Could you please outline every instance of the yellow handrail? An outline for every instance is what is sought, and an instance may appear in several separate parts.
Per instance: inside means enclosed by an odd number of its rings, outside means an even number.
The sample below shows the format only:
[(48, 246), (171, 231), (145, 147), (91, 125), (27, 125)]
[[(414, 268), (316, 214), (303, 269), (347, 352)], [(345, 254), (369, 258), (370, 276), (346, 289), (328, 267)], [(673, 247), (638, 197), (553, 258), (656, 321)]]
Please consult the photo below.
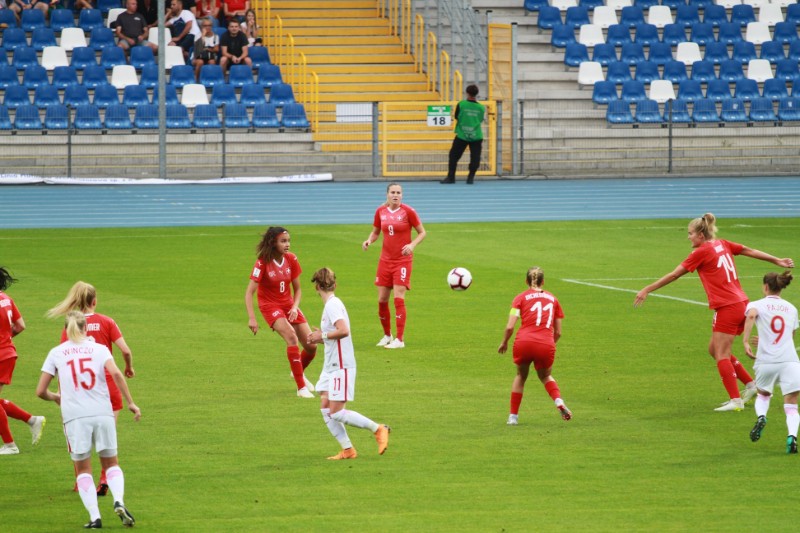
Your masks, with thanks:
[(414, 43), (414, 55), (415, 71), (418, 73), (423, 72), (424, 64), (423, 65), (424, 57), (424, 19), (419, 13), (415, 17), (414, 36), (415, 34)]
[(436, 36), (431, 32), (428, 33), (427, 59), (428, 91), (436, 91), (437, 83), (437, 77), (439, 70), (437, 67), (437, 47)]
[(440, 57), (441, 57), (440, 63), (441, 67), (441, 76), (440, 97), (443, 101), (449, 99), (450, 89), (450, 71), (451, 67), (449, 54), (446, 51), (442, 50)]
[(404, 53), (411, 54), (411, 39), (412, 35), (411, 30), (411, 0), (404, 0), (402, 8), (402, 30), (401, 41), (403, 44), (403, 49)]

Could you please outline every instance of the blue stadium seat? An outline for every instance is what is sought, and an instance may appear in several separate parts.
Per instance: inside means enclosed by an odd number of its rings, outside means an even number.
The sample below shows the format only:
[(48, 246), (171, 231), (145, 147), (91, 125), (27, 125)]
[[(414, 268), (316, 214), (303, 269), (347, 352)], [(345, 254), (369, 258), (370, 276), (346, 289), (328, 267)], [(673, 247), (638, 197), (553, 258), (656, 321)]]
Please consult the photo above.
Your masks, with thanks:
[(704, 46), (708, 43), (715, 41), (714, 27), (710, 23), (702, 22), (703, 23), (698, 23), (691, 26), (690, 41), (698, 44)]
[(686, 0), (661, 0), (660, 4), (669, 7), (674, 11), (675, 9), (681, 5), (686, 5)]
[(704, 9), (711, 5), (714, 5), (712, 0), (689, 0), (689, 4), (691, 5), (695, 5)]
[(255, 106), (253, 110), (253, 120), (252, 118), (253, 127), (258, 128), (280, 128), (280, 122), (277, 116), (276, 109), (273, 104), (265, 103), (260, 103)]
[(3, 23), (7, 25), (7, 28), (18, 28), (18, 22), (16, 16), (12, 10), (7, 8), (2, 8), (0, 11), (0, 23)]
[(675, 18), (675, 23), (687, 28), (700, 23), (699, 8), (696, 4), (683, 4), (677, 6)]
[(692, 66), (691, 73), (691, 79), (698, 81), (702, 83), (706, 83), (713, 79), (716, 79), (716, 73), (713, 62), (704, 60), (700, 61), (695, 61)]
[(50, 28), (57, 32), (61, 32), (63, 29), (68, 28), (75, 27), (74, 12), (70, 9), (52, 9), (50, 12)]
[(45, 112), (44, 127), (47, 130), (66, 130), (69, 126), (69, 110), (65, 105), (61, 104), (47, 107)]
[(99, 130), (103, 129), (98, 107), (95, 105), (81, 105), (76, 107), (74, 119), (73, 123), (75, 128), (79, 130)]
[(716, 106), (716, 104), (713, 100), (703, 99), (695, 102), (693, 106), (692, 115), (692, 120), (697, 123), (701, 123), (720, 122), (720, 118)]
[(54, 68), (53, 73), (52, 84), (57, 88), (62, 90), (71, 85), (79, 85), (76, 68), (69, 66), (58, 66)]
[(4, 99), (3, 104), (9, 109), (15, 109), (22, 105), (28, 105), (31, 103), (28, 89), (21, 85), (11, 85), (5, 89)]
[(46, 68), (36, 64), (26, 68), (23, 73), (22, 85), (29, 89), (34, 89), (41, 85), (49, 85), (49, 79)]
[(662, 31), (662, 41), (672, 46), (676, 46), (680, 43), (688, 41), (687, 40), (685, 27), (680, 24), (667, 24)]
[(655, 25), (647, 23), (636, 25), (635, 31), (634, 42), (639, 43), (643, 45), (650, 46), (660, 41), (657, 27)]
[(787, 6), (784, 18), (786, 22), (792, 23), (796, 25), (800, 23), (800, 4), (795, 3), (791, 3)]
[(147, 88), (141, 85), (128, 85), (123, 89), (122, 103), (130, 108), (139, 107), (137, 106), (150, 104), (149, 96), (147, 90)]
[(253, 107), (256, 105), (267, 102), (266, 96), (264, 91), (264, 87), (256, 83), (252, 83), (242, 86), (240, 96), (240, 102), (248, 107)]
[(77, 85), (75, 86), (69, 86), (65, 88), (64, 97), (64, 105), (71, 107), (76, 107), (79, 105), (86, 105), (90, 104), (89, 95), (87, 87), (83, 85)]
[(94, 88), (93, 105), (100, 108), (105, 108), (111, 105), (120, 103), (117, 88), (108, 83), (98, 85)]
[(729, 22), (726, 9), (723, 5), (711, 4), (703, 8), (703, 22), (709, 23), (718, 28), (721, 24)]
[(108, 13), (111, 9), (124, 7), (120, 0), (97, 0), (96, 7), (104, 14)]
[(663, 123), (664, 119), (660, 112), (658, 102), (649, 99), (643, 101), (637, 102), (635, 106), (635, 116), (636, 122), (644, 124), (647, 123), (656, 123), (658, 124)]
[(750, 101), (760, 97), (758, 83), (754, 80), (743, 78), (735, 81), (734, 92), (734, 98), (739, 98), (746, 101)]
[(172, 67), (170, 74), (169, 84), (177, 88), (181, 88), (186, 85), (196, 83), (194, 72), (194, 68), (190, 65), (176, 65)]
[[(606, 74), (606, 81), (610, 81), (617, 84), (621, 84), (632, 79), (629, 65), (627, 63), (619, 62), (609, 63)], [(272, 101), (272, 94), (269, 100)]]
[(729, 82), (725, 80), (713, 79), (708, 82), (706, 93), (706, 98), (715, 101), (723, 101), (731, 98), (731, 94)]
[[(77, 47), (72, 50), (72, 54), (70, 64), (77, 70), (82, 70), (91, 65), (97, 65), (95, 50), (89, 47)], [(63, 11), (62, 9), (57, 11)]]
[(580, 63), (589, 60), (588, 50), (586, 46), (580, 43), (572, 43), (566, 45), (564, 62), (566, 66), (573, 67), (578, 67)]
[(550, 6), (542, 6), (539, 11), (537, 24), (540, 29), (551, 29), (556, 25), (562, 24), (561, 14), (558, 8)]
[(718, 41), (729, 45), (742, 41), (741, 25), (734, 23), (728, 22), (726, 23), (721, 23), (719, 27), (717, 39)]
[(152, 50), (150, 47), (142, 45), (131, 47), (130, 52), (130, 59), (129, 64), (138, 70), (142, 70), (145, 65), (156, 64), (155, 58)]
[(657, 42), (650, 45), (648, 60), (663, 66), (667, 63), (673, 60), (671, 45), (665, 43)]
[(99, 9), (82, 9), (79, 13), (78, 26), (83, 29), (85, 33), (89, 33), (99, 28), (104, 28), (104, 22), (102, 14)]
[(253, 69), (256, 70), (261, 66), (267, 64), (271, 64), (270, 58), (268, 50), (266, 46), (254, 46), (248, 48), (248, 56), (251, 60)]
[(268, 64), (267, 65), (263, 65), (259, 68), (258, 73), (257, 83), (264, 87), (271, 87), (277, 84), (283, 84), (280, 68), (276, 65)]
[(782, 98), (779, 104), (778, 115), (778, 119), (782, 121), (796, 121), (800, 120), (800, 98), (795, 97)]
[(752, 42), (745, 41), (734, 43), (732, 58), (734, 61), (738, 61), (744, 65), (757, 58), (755, 46)]
[(688, 79), (686, 67), (683, 62), (675, 61), (669, 61), (664, 66), (662, 78), (670, 81), (676, 84)]
[(611, 63), (618, 61), (618, 57), (616, 53), (616, 48), (614, 44), (606, 43), (602, 43), (594, 46), (593, 48), (592, 61), (599, 62), (602, 66), (606, 66)]
[[(570, 27), (574, 30), (585, 24), (590, 24), (589, 11), (586, 7), (580, 5), (569, 7), (566, 11), (566, 13), (564, 25)], [(553, 30), (555, 30), (554, 26)]]
[(199, 83), (208, 88), (225, 83), (224, 73), (220, 65), (203, 65), (200, 70)]
[[(31, 45), (35, 50), (40, 51), (49, 46), (57, 46), (57, 43), (54, 31), (48, 27), (38, 27), (33, 32), (31, 38)], [(42, 12), (38, 10), (34, 10), (40, 13)], [(25, 12), (32, 11), (29, 10)]]
[(0, 63), (0, 88), (4, 89), (12, 85), (19, 85), (19, 79), (18, 74), (16, 68), (10, 65)]
[(248, 115), (246, 106), (238, 103), (224, 105), (222, 112), (224, 119), (224, 124), (226, 128), (251, 128), (251, 122)]
[(604, 5), (604, 0), (579, 0), (579, 5), (586, 7), (589, 11), (593, 10), (597, 7)]
[(302, 104), (298, 103), (290, 103), (283, 106), (281, 122), (284, 127), (289, 128), (298, 128), (307, 129), (311, 127), (306, 116), (305, 110)]
[(788, 58), (796, 61), (800, 61), (800, 40), (790, 43), (788, 53)]
[(784, 81), (793, 80), (800, 72), (798, 69), (798, 59), (781, 59), (776, 64), (775, 78)]
[(178, 103), (168, 104), (166, 108), (166, 127), (169, 129), (190, 129), (192, 126), (187, 107)]
[(193, 120), (193, 124), (196, 128), (205, 129), (221, 129), (222, 125), (215, 105), (209, 104), (202, 104), (195, 107)]
[(738, 5), (734, 5), (731, 11), (730, 21), (734, 24), (737, 24), (742, 27), (746, 27), (748, 23), (756, 21), (755, 13), (752, 5), (746, 4), (740, 4)]
[(768, 98), (756, 98), (751, 102), (750, 111), (750, 120), (757, 122), (774, 122), (778, 120), (774, 110), (773, 101)]
[(23, 70), (33, 66), (40, 66), (38, 60), (36, 51), (32, 47), (26, 46), (18, 47), (13, 50), (12, 63), (18, 70)]
[(639, 62), (635, 67), (635, 72), (634, 79), (642, 82), (648, 84), (655, 80), (661, 79), (657, 64), (647, 61)]
[(61, 102), (58, 89), (55, 86), (47, 84), (48, 85), (40, 85), (35, 88), (33, 102), (37, 106), (43, 109), (53, 105), (61, 105)]
[(773, 40), (780, 43), (785, 44), (794, 42), (798, 40), (797, 25), (792, 22), (779, 22), (775, 25), (773, 35)]
[(280, 84), (276, 84), (271, 87), (269, 102), (273, 104), (277, 107), (281, 107), (287, 104), (296, 102), (291, 85), (282, 83)]
[(99, 85), (103, 85), (108, 83), (108, 77), (105, 68), (99, 65), (88, 65), (84, 70), (82, 80), (82, 84), (91, 89), (96, 87)]
[(89, 46), (98, 51), (107, 48), (117, 46), (115, 40), (114, 33), (110, 28), (103, 27), (92, 30), (89, 42)]
[[(38, 107), (30, 104), (17, 106), (14, 121), (14, 128), (20, 130), (41, 130), (43, 126), (40, 116)], [(42, 11), (35, 10), (40, 13)]]
[(630, 80), (623, 83), (620, 99), (626, 102), (631, 103), (647, 99), (644, 83), (634, 80)]
[(770, 63), (775, 64), (779, 61), (786, 58), (784, 48), (782, 43), (775, 41), (767, 41), (762, 44), (759, 53), (759, 58), (768, 60)]
[(253, 71), (250, 66), (241, 64), (237, 65), (231, 65), (229, 71), (229, 84), (234, 87), (239, 88), (245, 85), (254, 83)]
[(691, 123), (692, 121), (688, 111), (688, 105), (685, 101), (676, 99), (676, 100), (669, 101), (665, 104), (664, 119), (666, 121), (671, 121), (674, 123)]
[(703, 59), (718, 64), (725, 60), (730, 59), (730, 55), (726, 44), (724, 43), (714, 41), (706, 43)]
[(633, 66), (646, 60), (645, 58), (644, 47), (639, 43), (631, 42), (633, 43), (627, 43), (622, 46), (620, 61), (625, 64)]
[(718, 77), (722, 80), (730, 82), (734, 82), (745, 77), (744, 76), (741, 62), (732, 59), (730, 60), (721, 61)]
[(11, 130), (13, 127), (9, 116), (8, 109), (5, 105), (0, 105), (0, 130)]
[(525, 0), (524, 5), (525, 10), (533, 12), (534, 11), (539, 11), (541, 7), (545, 6), (549, 6), (548, 0)]
[[(176, 87), (172, 85), (165, 85), (165, 101), (166, 105), (175, 104), (180, 103), (177, 93)], [(158, 105), (159, 91), (157, 86), (153, 88), (153, 95), (152, 102)]]
[(599, 81), (594, 84), (593, 88), (592, 101), (597, 105), (603, 105), (608, 104), (610, 101), (619, 100), (615, 83), (611, 81)]
[(236, 96), (235, 88), (229, 84), (224, 83), (222, 84), (217, 84), (213, 86), (210, 103), (218, 106), (229, 105), (238, 103)]
[(681, 99), (688, 102), (693, 102), (704, 98), (700, 82), (693, 80), (687, 79), (680, 82), (678, 86), (677, 98)]
[(130, 116), (128, 106), (121, 104), (112, 104), (106, 109), (105, 114), (104, 126), (108, 129), (127, 130), (133, 129), (133, 125)]
[(3, 50), (10, 51), (20, 47), (28, 47), (28, 41), (24, 30), (14, 27), (10, 27), (3, 30), (2, 41)]
[(773, 100), (780, 100), (789, 96), (785, 80), (774, 78), (765, 80), (763, 87), (762, 94), (763, 97)]
[(606, 43), (615, 46), (622, 46), (627, 43), (632, 42), (631, 35), (629, 27), (621, 24), (612, 24), (607, 30)]
[(630, 102), (620, 100), (610, 101), (606, 113), (606, 121), (612, 124), (633, 124), (635, 121), (630, 109)]
[(148, 88), (152, 88), (158, 86), (158, 65), (154, 63), (152, 64), (145, 64), (142, 69), (140, 77), (140, 84)]
[(566, 25), (557, 25), (552, 30), (550, 44), (555, 48), (564, 48), (569, 44), (576, 43), (575, 34), (573, 27)]
[(114, 66), (121, 65), (126, 65), (127, 63), (123, 49), (119, 47), (108, 47), (101, 50), (100, 65), (108, 70), (112, 70)]
[(649, 10), (650, 7), (657, 5), (659, 5), (659, 0), (633, 0), (633, 4), (640, 7), (644, 10)]
[(629, 28), (634, 28), (640, 24), (644, 24), (645, 20), (641, 6), (625, 6), (621, 11), (620, 20), (620, 24)]
[(157, 129), (159, 126), (159, 117), (158, 106), (155, 104), (148, 104), (146, 105), (142, 105), (136, 108), (133, 124), (136, 129)]
[(720, 114), (721, 121), (729, 122), (747, 122), (748, 120), (744, 103), (741, 99), (736, 98), (732, 98), (722, 102), (722, 110)]
[(20, 27), (27, 32), (32, 32), (36, 29), (45, 27), (46, 23), (45, 19), (44, 12), (38, 9), (26, 9), (21, 12)]

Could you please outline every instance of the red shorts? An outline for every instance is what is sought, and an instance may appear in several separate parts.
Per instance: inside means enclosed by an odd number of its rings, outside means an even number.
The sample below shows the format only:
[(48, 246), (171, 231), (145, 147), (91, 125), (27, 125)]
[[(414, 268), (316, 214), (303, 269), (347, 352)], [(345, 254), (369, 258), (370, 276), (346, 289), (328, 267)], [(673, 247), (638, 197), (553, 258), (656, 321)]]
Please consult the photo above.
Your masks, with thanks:
[(712, 331), (724, 333), (736, 336), (742, 334), (746, 318), (745, 312), (748, 301), (736, 303), (724, 306), (716, 310), (713, 319)]
[[(279, 318), (284, 318), (288, 320), (287, 316), (291, 306), (286, 308), (276, 307), (271, 307), (259, 308), (265, 320), (272, 329), (274, 324)], [(300, 309), (298, 309), (297, 318), (290, 324), (300, 324), (308, 322)]]
[(0, 361), (0, 385), (10, 385), (17, 358), (16, 357), (12, 357), (7, 359)]
[(411, 257), (407, 260), (387, 262), (389, 261), (379, 261), (378, 268), (374, 285), (381, 287), (392, 287), (396, 285), (405, 287), (410, 290), (410, 280), (412, 271), (413, 259)]
[(513, 349), (513, 362), (518, 365), (532, 362), (536, 370), (546, 369), (553, 366), (556, 349), (555, 344), (545, 343), (529, 341), (514, 342)]
[(123, 409), (122, 395), (119, 389), (108, 371), (105, 371), (105, 375), (110, 396), (110, 399), (113, 411), (119, 411)]

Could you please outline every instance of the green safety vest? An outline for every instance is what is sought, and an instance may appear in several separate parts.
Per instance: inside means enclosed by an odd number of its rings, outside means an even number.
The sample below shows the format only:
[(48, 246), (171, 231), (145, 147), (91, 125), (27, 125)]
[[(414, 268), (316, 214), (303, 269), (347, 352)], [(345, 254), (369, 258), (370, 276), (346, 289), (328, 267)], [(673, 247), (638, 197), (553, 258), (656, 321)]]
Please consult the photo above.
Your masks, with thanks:
[(476, 101), (462, 100), (458, 105), (455, 116), (457, 123), (455, 129), (455, 133), (457, 137), (468, 142), (483, 140), (482, 124), (485, 114), (485, 107)]

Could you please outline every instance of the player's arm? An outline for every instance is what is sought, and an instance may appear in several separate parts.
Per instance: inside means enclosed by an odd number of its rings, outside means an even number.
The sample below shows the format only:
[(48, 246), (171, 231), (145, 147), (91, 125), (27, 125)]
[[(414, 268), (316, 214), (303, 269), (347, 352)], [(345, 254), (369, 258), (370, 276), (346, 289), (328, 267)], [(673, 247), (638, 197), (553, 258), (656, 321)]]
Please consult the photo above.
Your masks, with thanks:
[(750, 358), (754, 359), (756, 358), (752, 351), (750, 343), (750, 338), (755, 321), (758, 315), (758, 311), (752, 308), (746, 312), (746, 320), (744, 326), (742, 339), (744, 346), (745, 352)]
[(380, 227), (373, 226), (373, 229), (366, 240), (362, 244), (362, 249), (366, 251), (370, 244), (376, 241), (380, 234)]
[(134, 420), (137, 421), (141, 418), (141, 412), (138, 406), (134, 402), (126, 381), (122, 373), (114, 362), (113, 358), (109, 358), (104, 365), (106, 370), (112, 378), (127, 402), (128, 408), (134, 415)]
[(46, 401), (52, 401), (60, 405), (60, 394), (51, 392), (48, 388), (54, 376), (46, 372), (42, 372), (36, 388), (36, 395), (40, 398)]
[(794, 261), (790, 258), (779, 258), (758, 250), (744, 246), (740, 254), (749, 257), (772, 263), (783, 268), (794, 268)]
[(553, 323), (554, 341), (555, 342), (557, 343), (561, 336), (562, 330), (562, 320), (564, 320), (560, 318), (556, 318)]
[(417, 237), (408, 244), (403, 247), (402, 252), (403, 255), (411, 255), (416, 246), (426, 237), (426, 232), (422, 223), (417, 224), (414, 228), (417, 233)]
[(510, 312), (506, 327), (504, 331), (504, 335), (503, 340), (500, 345), (497, 352), (501, 354), (506, 353), (509, 341), (514, 331), (517, 322), (519, 318), (519, 309), (512, 308)]
[(339, 319), (334, 324), (335, 330), (325, 333), (315, 327), (308, 337), (308, 342), (316, 344), (323, 342), (325, 339), (338, 340), (348, 337), (350, 335), (350, 331), (345, 322), (344, 319)]
[(245, 295), (245, 303), (248, 315), (248, 326), (255, 336), (259, 328), (254, 311), (253, 302), (253, 297), (258, 287), (256, 282), (251, 279), (248, 284)]
[(634, 307), (637, 307), (641, 305), (647, 297), (649, 293), (661, 288), (676, 280), (687, 273), (689, 273), (687, 269), (681, 265), (678, 265), (673, 271), (665, 275), (655, 282), (641, 289), (637, 294), (634, 301)]
[(135, 377), (135, 372), (132, 366), (132, 352), (122, 336), (113, 342), (120, 350), (122, 354), (125, 361), (125, 368), (124, 373), (126, 377), (131, 378)]
[(24, 331), (26, 327), (23, 319), (20, 315), (20, 318), (11, 324), (11, 336), (14, 337)]
[(300, 281), (299, 277), (295, 277), (292, 281), (293, 299), (293, 305), (290, 310), (287, 317), (290, 322), (294, 321), (298, 314), (298, 310), (302, 297), (302, 290)]

